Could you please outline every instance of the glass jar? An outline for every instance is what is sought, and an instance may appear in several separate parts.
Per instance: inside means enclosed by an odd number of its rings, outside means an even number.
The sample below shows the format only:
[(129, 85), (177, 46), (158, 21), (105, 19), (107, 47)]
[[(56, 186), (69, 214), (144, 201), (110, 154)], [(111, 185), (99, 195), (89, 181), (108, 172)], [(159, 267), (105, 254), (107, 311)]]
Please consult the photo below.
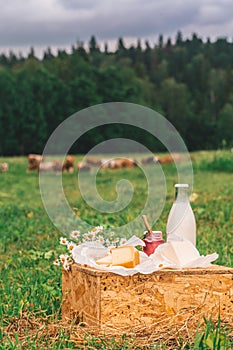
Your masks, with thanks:
[(148, 235), (148, 231), (145, 231), (144, 233), (144, 237), (143, 242), (144, 240), (145, 246), (143, 247), (143, 251), (149, 256), (154, 253), (155, 249), (161, 244), (165, 243), (165, 241), (163, 239), (162, 232), (160, 231), (152, 231), (152, 235)]

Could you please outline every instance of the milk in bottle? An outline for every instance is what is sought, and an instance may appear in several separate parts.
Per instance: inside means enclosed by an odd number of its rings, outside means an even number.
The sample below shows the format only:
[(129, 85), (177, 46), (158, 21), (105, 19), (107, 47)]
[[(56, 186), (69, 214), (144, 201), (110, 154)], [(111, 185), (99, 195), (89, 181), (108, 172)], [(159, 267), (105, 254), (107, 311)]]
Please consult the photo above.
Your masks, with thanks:
[(167, 230), (167, 241), (178, 240), (182, 240), (186, 239), (193, 243), (194, 246), (196, 246), (196, 223), (193, 211), (190, 204), (189, 199), (188, 191), (189, 185), (187, 184), (175, 184), (176, 193), (175, 200), (170, 211), (168, 218), (166, 232)]

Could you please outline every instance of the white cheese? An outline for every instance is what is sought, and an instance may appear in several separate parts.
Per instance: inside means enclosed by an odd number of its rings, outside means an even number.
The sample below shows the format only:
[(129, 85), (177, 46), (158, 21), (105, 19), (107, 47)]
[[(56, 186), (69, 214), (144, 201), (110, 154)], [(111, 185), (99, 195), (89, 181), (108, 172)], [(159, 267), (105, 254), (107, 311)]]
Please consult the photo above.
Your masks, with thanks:
[(161, 245), (160, 253), (162, 257), (180, 267), (191, 262), (199, 257), (200, 257), (200, 255), (198, 251), (193, 244), (189, 241), (170, 241), (162, 247)]
[(112, 255), (108, 255), (96, 261), (96, 264), (102, 265), (106, 265), (108, 266), (112, 264)]

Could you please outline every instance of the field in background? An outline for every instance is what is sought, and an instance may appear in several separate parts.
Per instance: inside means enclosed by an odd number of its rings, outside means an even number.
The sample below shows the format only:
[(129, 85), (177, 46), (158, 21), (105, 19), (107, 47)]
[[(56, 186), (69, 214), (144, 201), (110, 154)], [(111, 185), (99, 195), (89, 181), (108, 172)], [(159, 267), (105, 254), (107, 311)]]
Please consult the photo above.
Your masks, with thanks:
[[(53, 261), (61, 252), (65, 252), (59, 244), (60, 234), (50, 221), (42, 205), (39, 189), (37, 173), (26, 173), (27, 163), (26, 157), (14, 158), (0, 158), (0, 162), (6, 161), (9, 165), (8, 173), (0, 173), (0, 231), (1, 235), (0, 246), (0, 316), (1, 322), (0, 349), (54, 349), (77, 348), (69, 339), (69, 335), (61, 331), (53, 341), (46, 336), (46, 332), (41, 335), (39, 331), (31, 336), (29, 330), (40, 326), (39, 320), (53, 319), (55, 323), (60, 317), (61, 295), (61, 272), (59, 267), (53, 265)], [(194, 170), (194, 188), (193, 192), (197, 195), (192, 203), (197, 223), (197, 247), (202, 255), (217, 251), (219, 257), (217, 264), (233, 267), (233, 247), (232, 243), (233, 231), (233, 178), (232, 174), (233, 154), (229, 151), (216, 152), (196, 152), (192, 154)], [(77, 208), (77, 214), (94, 226), (99, 225), (110, 227), (114, 230), (114, 226), (127, 222), (139, 214), (146, 192), (146, 183), (144, 175), (139, 168), (112, 171), (108, 170), (102, 171), (97, 178), (97, 183), (100, 194), (107, 200), (115, 199), (115, 185), (118, 180), (125, 177), (135, 185), (135, 197), (131, 206), (118, 215), (110, 214), (102, 215), (89, 208), (83, 201), (78, 191), (77, 184), (77, 171), (73, 174), (64, 174), (63, 180), (65, 191), (73, 207)], [(176, 169), (173, 165), (168, 164), (163, 166), (167, 184), (167, 200), (162, 214), (154, 228), (165, 231), (167, 216), (174, 198), (174, 191), (173, 186), (177, 181)], [(91, 339), (89, 348), (104, 349), (104, 342)], [(133, 349), (126, 337), (118, 348), (123, 349)], [(27, 320), (24, 325), (19, 328), (19, 319)], [(117, 349), (117, 345), (112, 341), (110, 349)], [(82, 157), (76, 156), (76, 162)], [(141, 231), (133, 234), (140, 235)], [(30, 316), (34, 323), (30, 322)]]

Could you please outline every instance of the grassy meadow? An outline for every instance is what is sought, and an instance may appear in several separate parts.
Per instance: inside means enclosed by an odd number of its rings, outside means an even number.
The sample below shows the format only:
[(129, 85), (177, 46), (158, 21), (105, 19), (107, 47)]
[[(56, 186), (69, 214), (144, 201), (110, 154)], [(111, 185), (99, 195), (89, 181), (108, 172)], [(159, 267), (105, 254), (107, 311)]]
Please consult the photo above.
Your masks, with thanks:
[[(0, 245), (0, 349), (83, 349), (139, 349), (133, 339), (123, 335), (120, 343), (112, 339), (107, 339), (86, 336), (86, 346), (72, 339), (71, 332), (61, 327), (51, 330), (51, 324), (59, 326), (61, 317), (61, 268), (53, 265), (54, 259), (65, 250), (59, 244), (59, 239), (61, 235), (48, 217), (41, 201), (37, 172), (26, 173), (27, 165), (27, 157), (12, 157), (10, 158), (0, 158), (0, 162), (8, 162), (9, 168), (8, 173), (0, 173), (0, 232), (1, 236)], [(216, 251), (219, 255), (217, 264), (233, 267), (233, 154), (229, 151), (220, 151), (216, 152), (196, 152), (192, 154), (194, 171), (194, 187), (193, 191), (196, 195), (192, 204), (197, 223), (197, 247), (201, 254), (205, 255)], [(118, 215), (110, 214), (100, 214), (88, 207), (82, 199), (77, 187), (77, 171), (72, 174), (64, 174), (63, 179), (64, 187), (71, 206), (77, 208), (77, 213), (82, 219), (86, 220), (94, 226), (103, 225), (114, 230), (114, 226), (121, 225), (138, 215), (146, 192), (146, 180), (141, 170), (137, 168), (113, 171), (109, 170), (102, 171), (97, 178), (99, 192), (107, 201), (115, 198), (115, 183), (122, 178), (127, 178), (135, 187), (135, 195), (132, 204)], [(167, 194), (165, 206), (155, 228), (165, 232), (167, 216), (174, 198), (174, 190), (173, 186), (177, 181), (176, 169), (171, 163), (162, 167), (166, 176)], [(230, 337), (225, 338), (227, 331), (218, 326), (225, 340), (224, 345), (213, 347), (205, 342), (205, 332), (202, 338), (195, 338), (191, 343), (185, 343), (180, 340), (170, 348), (177, 349), (230, 349)], [(166, 344), (150, 344), (151, 349), (167, 349)], [(76, 156), (76, 162), (82, 157)], [(142, 231), (134, 233), (140, 235)]]

